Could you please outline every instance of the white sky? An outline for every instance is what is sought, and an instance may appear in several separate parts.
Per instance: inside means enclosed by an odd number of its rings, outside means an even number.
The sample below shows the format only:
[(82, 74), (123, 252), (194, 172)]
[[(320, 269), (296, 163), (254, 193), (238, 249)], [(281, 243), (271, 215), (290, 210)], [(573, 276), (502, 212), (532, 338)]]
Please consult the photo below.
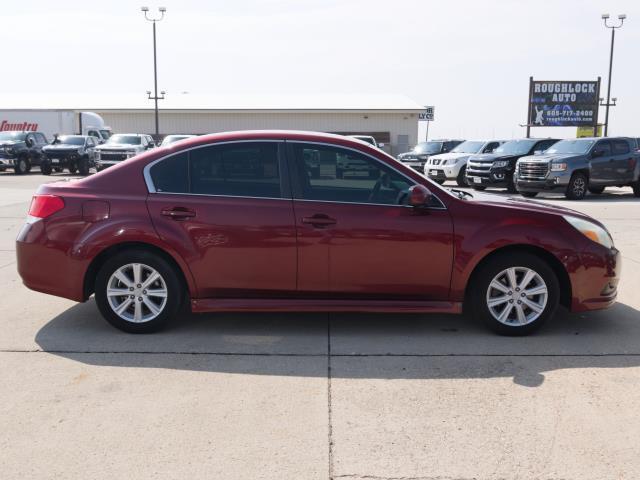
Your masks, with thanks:
[[(587, 80), (602, 76), (604, 97), (606, 92), (610, 31), (603, 27), (600, 13), (627, 13), (628, 19), (616, 35), (612, 96), (619, 97), (619, 105), (611, 110), (610, 134), (640, 135), (640, 125), (635, 114), (640, 108), (640, 28), (640, 0), (392, 0), (170, 0), (147, 4), (151, 7), (167, 6), (167, 17), (158, 25), (159, 87), (174, 96), (184, 91), (195, 93), (402, 93), (421, 103), (436, 106), (436, 122), (431, 124), (429, 137), (513, 137), (525, 134), (518, 124), (525, 122), (529, 75), (544, 80)], [(146, 0), (73, 1), (25, 0), (3, 2), (0, 38), (2, 65), (1, 94), (37, 92), (132, 93), (153, 89), (151, 27), (138, 9)], [(570, 136), (576, 133), (571, 129), (532, 129), (535, 136)]]

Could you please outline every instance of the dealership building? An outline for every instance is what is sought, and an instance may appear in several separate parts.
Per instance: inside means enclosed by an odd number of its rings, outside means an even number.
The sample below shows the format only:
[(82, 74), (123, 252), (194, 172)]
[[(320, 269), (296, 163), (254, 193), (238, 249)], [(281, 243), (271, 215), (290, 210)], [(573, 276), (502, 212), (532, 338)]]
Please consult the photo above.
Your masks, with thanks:
[[(389, 153), (396, 154), (406, 151), (418, 142), (418, 114), (424, 111), (424, 106), (402, 95), (345, 94), (281, 95), (201, 95), (188, 93), (184, 94), (167, 94), (165, 99), (159, 101), (159, 131), (162, 136), (173, 133), (200, 134), (234, 130), (261, 129), (292, 129), (347, 134), (372, 135)], [(17, 110), (92, 111), (102, 116), (115, 133), (155, 133), (154, 103), (143, 95), (83, 96), (55, 95), (3, 99), (0, 108), (12, 108)]]

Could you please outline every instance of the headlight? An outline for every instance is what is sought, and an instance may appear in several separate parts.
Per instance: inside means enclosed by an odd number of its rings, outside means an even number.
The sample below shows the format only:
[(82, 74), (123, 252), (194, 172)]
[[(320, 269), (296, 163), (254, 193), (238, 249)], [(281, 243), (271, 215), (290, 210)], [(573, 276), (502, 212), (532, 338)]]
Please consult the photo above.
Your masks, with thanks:
[(563, 163), (565, 162), (561, 163), (552, 163), (551, 166), (550, 170), (553, 171), (557, 172), (558, 171), (565, 171), (567, 168), (567, 163)]
[(509, 162), (507, 161), (497, 161), (493, 163), (493, 165), (494, 167), (499, 168), (508, 166)]
[(562, 217), (577, 230), (591, 240), (607, 248), (613, 248), (614, 244), (611, 236), (607, 230), (592, 222), (579, 218), (571, 216), (564, 216)]
[(9, 154), (13, 154), (14, 153), (14, 149), (11, 147), (4, 147), (4, 149), (5, 153)]

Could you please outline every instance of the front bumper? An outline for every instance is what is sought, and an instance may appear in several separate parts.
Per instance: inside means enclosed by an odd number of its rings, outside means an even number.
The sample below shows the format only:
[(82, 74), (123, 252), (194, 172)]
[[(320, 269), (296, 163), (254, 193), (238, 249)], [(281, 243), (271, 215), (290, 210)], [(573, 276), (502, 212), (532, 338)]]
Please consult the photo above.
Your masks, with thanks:
[(549, 191), (566, 189), (570, 179), (570, 175), (562, 173), (555, 174), (551, 173), (546, 178), (533, 180), (534, 179), (524, 179), (517, 176), (515, 181), (518, 191), (535, 192)]
[(14, 158), (0, 157), (0, 168), (5, 168), (12, 167), (16, 164), (14, 164), (15, 159)]
[(95, 162), (95, 166), (100, 169), (104, 169), (118, 164), (125, 160), (96, 160)]
[(613, 305), (616, 301), (621, 270), (621, 253), (615, 248), (609, 249), (597, 244), (592, 244), (588, 249), (580, 253), (581, 265), (570, 274), (573, 294), (571, 310), (577, 312), (605, 309)]
[(433, 166), (427, 163), (424, 167), (424, 171), (426, 175), (430, 178), (438, 180), (456, 180), (459, 174), (462, 164), (441, 165)]

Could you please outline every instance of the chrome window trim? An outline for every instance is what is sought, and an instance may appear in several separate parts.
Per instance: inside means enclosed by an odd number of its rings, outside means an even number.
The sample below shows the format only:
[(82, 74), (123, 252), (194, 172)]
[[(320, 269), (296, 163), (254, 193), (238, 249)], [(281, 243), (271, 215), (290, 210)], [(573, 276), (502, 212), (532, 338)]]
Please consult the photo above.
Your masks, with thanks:
[[(150, 169), (156, 164), (173, 156), (189, 152), (195, 150), (212, 146), (241, 143), (295, 143), (319, 145), (350, 150), (364, 155), (389, 168), (408, 180), (411, 184), (416, 185), (415, 181), (404, 173), (398, 170), (392, 166), (369, 154), (353, 148), (331, 143), (299, 140), (275, 139), (247, 139), (245, 140), (234, 140), (204, 144), (177, 151), (161, 157), (151, 162), (144, 167), (143, 171), (143, 175), (147, 188), (149, 194), (176, 195), (198, 196), (220, 198), (266, 199), (271, 200), (298, 201), (354, 205), (365, 205), (406, 208), (413, 208), (407, 205), (398, 205), (356, 202), (304, 199), (285, 198), (279, 197), (260, 197), (229, 195), (201, 194), (191, 193), (167, 192), (159, 192), (156, 190), (150, 175)], [(443, 202), (434, 193), (434, 197), (440, 205), (426, 208), (432, 210), (448, 210)]]
[[(315, 145), (319, 145), (349, 150), (366, 156), (387, 167), (406, 179), (413, 185), (417, 184), (414, 180), (403, 172), (400, 171), (391, 165), (384, 162), (372, 155), (357, 149), (340, 145), (323, 142), (319, 142), (299, 140), (285, 140), (286, 143), (308, 144)], [(369, 203), (321, 200), (305, 199), (293, 199), (297, 201), (308, 201), (334, 203), (368, 205), (375, 205), (405, 207), (405, 205), (377, 204)], [(426, 209), (441, 210), (445, 210), (447, 209), (443, 202), (434, 194), (432, 194), (440, 205), (432, 207), (425, 207)], [(399, 161), (394, 159), (393, 159), (395, 161)]]
[[(221, 145), (240, 143), (269, 143), (273, 142), (278, 143), (283, 143), (284, 140), (277, 139), (279, 140), (269, 139), (266, 140), (254, 139), (248, 140), (236, 140), (204, 144), (177, 151), (161, 157), (151, 162), (144, 167), (143, 172), (143, 176), (147, 187), (148, 193), (159, 193), (164, 194), (187, 195), (214, 196), (237, 198), (274, 198), (272, 197), (245, 197), (226, 195), (201, 194), (170, 192), (157, 192), (150, 175), (150, 170), (154, 165), (171, 157), (202, 148)], [(279, 196), (278, 199), (283, 199)], [(284, 200), (290, 200), (285, 198)]]

